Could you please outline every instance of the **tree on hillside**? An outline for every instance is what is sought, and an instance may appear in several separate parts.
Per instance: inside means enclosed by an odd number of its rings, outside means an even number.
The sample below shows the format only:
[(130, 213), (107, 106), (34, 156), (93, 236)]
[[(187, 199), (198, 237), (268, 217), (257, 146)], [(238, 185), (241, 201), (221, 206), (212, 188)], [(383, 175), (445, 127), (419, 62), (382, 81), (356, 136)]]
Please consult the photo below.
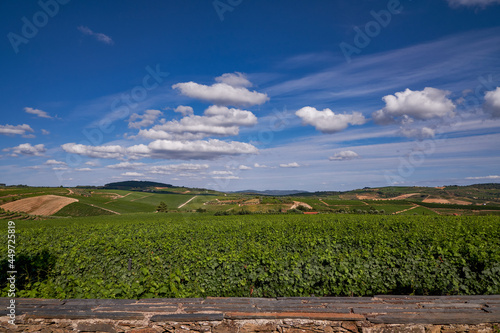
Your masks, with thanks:
[(161, 202), (160, 202), (157, 208), (157, 212), (162, 212), (167, 213), (168, 211), (168, 207), (163, 201)]

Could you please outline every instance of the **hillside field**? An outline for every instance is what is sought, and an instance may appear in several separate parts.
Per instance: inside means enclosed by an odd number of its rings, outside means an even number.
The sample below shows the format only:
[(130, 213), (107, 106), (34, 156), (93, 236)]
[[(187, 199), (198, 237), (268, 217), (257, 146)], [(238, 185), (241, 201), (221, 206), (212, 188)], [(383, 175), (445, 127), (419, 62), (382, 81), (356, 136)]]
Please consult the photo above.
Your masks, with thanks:
[(21, 202), (43, 202), (43, 197), (47, 198), (57, 196), (64, 204), (52, 209), (41, 207), (37, 215), (60, 217), (95, 216), (113, 214), (146, 213), (155, 212), (161, 202), (166, 204), (169, 212), (205, 212), (217, 215), (226, 215), (260, 213), (301, 213), (305, 211), (333, 214), (337, 214), (420, 215), (500, 215), (500, 186), (496, 184), (482, 184), (467, 186), (454, 186), (435, 188), (413, 187), (398, 187), (372, 188), (343, 192), (331, 192), (297, 193), (292, 195), (272, 196), (253, 193), (224, 193), (207, 190), (172, 186), (160, 183), (130, 181), (126, 182), (106, 184), (113, 189), (91, 187), (63, 188), (9, 187), (0, 188), (0, 205), (7, 211), (35, 214), (31, 205), (22, 205)]

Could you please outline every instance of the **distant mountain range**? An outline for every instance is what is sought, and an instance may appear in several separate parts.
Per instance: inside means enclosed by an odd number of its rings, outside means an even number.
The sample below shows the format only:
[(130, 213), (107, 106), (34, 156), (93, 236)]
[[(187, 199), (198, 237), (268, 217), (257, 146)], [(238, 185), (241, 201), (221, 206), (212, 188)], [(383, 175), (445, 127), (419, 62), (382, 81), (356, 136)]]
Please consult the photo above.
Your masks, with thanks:
[(174, 185), (162, 183), (147, 181), (122, 181), (120, 182), (116, 182), (105, 184), (103, 188), (106, 189), (132, 190), (142, 190), (146, 189), (159, 187), (166, 188), (172, 188), (173, 186)]

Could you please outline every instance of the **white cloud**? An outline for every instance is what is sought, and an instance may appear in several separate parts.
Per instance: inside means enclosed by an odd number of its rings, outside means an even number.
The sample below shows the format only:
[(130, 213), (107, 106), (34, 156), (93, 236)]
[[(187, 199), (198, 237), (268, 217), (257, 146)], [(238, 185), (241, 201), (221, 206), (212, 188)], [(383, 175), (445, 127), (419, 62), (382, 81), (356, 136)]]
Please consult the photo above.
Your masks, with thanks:
[(476, 6), (484, 8), (489, 5), (498, 4), (500, 4), (500, 0), (447, 0), (451, 7), (467, 6), (471, 7)]
[(384, 108), (373, 113), (372, 116), (375, 122), (379, 124), (401, 123), (410, 122), (415, 119), (420, 120), (427, 120), (433, 118), (441, 118), (454, 115), (455, 106), (453, 102), (447, 97), (451, 92), (429, 87), (421, 91), (414, 91), (407, 89), (402, 92), (397, 92), (393, 95), (384, 96), (383, 99), (386, 104)]
[(240, 170), (250, 170), (253, 168), (245, 165), (241, 165), (237, 168)]
[(300, 109), (295, 114), (302, 119), (303, 124), (311, 125), (323, 133), (333, 133), (338, 132), (348, 127), (348, 125), (363, 125), (366, 121), (365, 117), (359, 112), (354, 112), (351, 114), (336, 114), (331, 110), (327, 108), (322, 111), (320, 111), (313, 107), (308, 106)]
[(48, 160), (43, 164), (48, 165), (66, 165), (66, 162), (54, 160), (55, 159), (52, 159)]
[(255, 146), (245, 143), (233, 141), (229, 142), (222, 141), (215, 139), (209, 139), (211, 140), (183, 141), (159, 140), (151, 142), (148, 146), (147, 156), (148, 155), (154, 158), (177, 159), (213, 159), (222, 156), (228, 155), (251, 154), (257, 154), (258, 150)]
[(42, 156), (43, 154), (46, 150), (44, 146), (44, 144), (40, 144), (33, 146), (29, 143), (24, 143), (26, 144), (21, 144), (15, 147), (2, 149), (4, 150), (3, 151), (9, 152), (10, 151), (11, 152), (11, 156), (25, 155), (32, 156)]
[(77, 171), (82, 172), (92, 171), (92, 169), (90, 168), (76, 168), (73, 170)]
[(15, 125), (11, 125), (5, 124), (7, 125), (0, 125), (0, 134), (7, 135), (26, 135), (26, 132), (34, 132), (34, 130), (28, 125), (27, 124), (19, 125), (13, 126)]
[(233, 175), (233, 172), (225, 170), (216, 170), (214, 171), (213, 171), (209, 174), (216, 175)]
[(103, 158), (110, 159), (108, 158), (116, 159), (123, 158), (126, 153), (126, 149), (118, 145), (100, 146), (89, 146), (81, 144), (71, 143), (67, 143), (62, 145), (61, 146), (65, 152), (82, 155), (95, 158)]
[(214, 176), (210, 178), (216, 179), (231, 180), (235, 180), (240, 179), (240, 177), (232, 175), (228, 175), (230, 176)]
[(138, 162), (133, 163), (129, 162), (122, 162), (117, 164), (112, 165), (108, 165), (107, 168), (116, 169), (133, 169), (144, 166), (146, 164)]
[(27, 113), (36, 115), (41, 118), (46, 118), (51, 119), (54, 117), (52, 117), (46, 112), (38, 109), (34, 109), (30, 107), (25, 107), (24, 110)]
[(50, 131), (43, 129), (41, 129), (42, 134), (45, 135), (49, 135), (50, 133)]
[(266, 165), (262, 165), (258, 163), (254, 163), (254, 167), (257, 168), (268, 168), (268, 166)]
[(98, 162), (94, 161), (89, 161), (85, 162), (85, 165), (93, 166), (95, 167), (100, 165)]
[(136, 172), (126, 172), (121, 174), (123, 176), (139, 177), (144, 176), (144, 174)]
[(421, 128), (401, 128), (400, 130), (400, 134), (406, 137), (411, 138), (416, 138), (420, 139), (433, 138), (435, 135), (435, 130), (431, 128), (427, 127), (423, 127)]
[(283, 168), (297, 168), (301, 166), (296, 162), (290, 162), (292, 163), (284, 164), (280, 164), (280, 167)]
[(53, 167), (52, 170), (57, 171), (68, 170), (68, 168), (66, 167)]
[(96, 33), (94, 32), (89, 28), (85, 26), (80, 26), (76, 28), (85, 35), (91, 36), (95, 38), (97, 40), (106, 44), (110, 45), (114, 44), (112, 38), (102, 33)]
[(189, 116), (194, 114), (194, 111), (192, 107), (188, 106), (179, 105), (175, 110), (174, 108), (174, 112), (180, 113), (184, 116)]
[(136, 114), (138, 113), (133, 113), (130, 117), (128, 121), (129, 121), (128, 127), (138, 129), (142, 127), (147, 127), (153, 125), (157, 118), (161, 116), (163, 114), (161, 111), (157, 110), (146, 110), (142, 115)]
[(177, 89), (184, 95), (193, 98), (209, 102), (218, 105), (248, 106), (265, 104), (270, 98), (265, 94), (254, 91), (250, 91), (244, 87), (235, 87), (225, 83), (217, 83), (210, 86), (200, 84), (190, 81), (192, 82), (178, 83), (173, 85), (172, 88)]
[(234, 72), (236, 73), (227, 73), (215, 78), (215, 81), (219, 83), (224, 83), (231, 86), (236, 87), (251, 87), (252, 83), (248, 80), (245, 74), (238, 72)]
[(257, 118), (252, 112), (233, 108), (228, 108), (224, 106), (217, 106), (213, 105), (206, 109), (203, 116), (191, 115), (178, 120), (173, 120), (160, 125), (156, 125), (150, 129), (139, 131), (139, 136), (151, 139), (160, 139), (173, 140), (177, 139), (192, 140), (196, 140), (208, 136), (231, 136), (238, 135), (239, 131), (239, 126), (254, 126), (257, 122)]
[(90, 146), (73, 143), (67, 143), (60, 146), (67, 152), (95, 158), (118, 159), (122, 159), (127, 158), (132, 159), (147, 158), (170, 159), (213, 159), (221, 156), (247, 154), (257, 154), (258, 150), (255, 146), (245, 143), (232, 141), (228, 142), (214, 139), (208, 140), (185, 141), (163, 140), (157, 140), (152, 142), (147, 145), (142, 144), (131, 146), (126, 148), (118, 145)]
[(489, 113), (494, 117), (500, 117), (500, 87), (497, 87), (496, 89), (492, 91), (488, 91), (485, 95), (485, 102), (483, 106), (484, 110)]
[(191, 164), (186, 163), (182, 164), (168, 165), (154, 166), (150, 167), (149, 172), (155, 174), (164, 174), (168, 175), (174, 173), (189, 171), (193, 172), (194, 171), (201, 171), (205, 170), (209, 168), (209, 165), (205, 164)]
[(345, 150), (347, 151), (342, 151), (334, 154), (333, 156), (329, 157), (329, 160), (334, 161), (352, 160), (355, 159), (360, 158), (359, 154), (351, 150)]
[(474, 180), (491, 179), (500, 179), (500, 175), (489, 175), (491, 176), (474, 177), (466, 177), (466, 179), (470, 180)]

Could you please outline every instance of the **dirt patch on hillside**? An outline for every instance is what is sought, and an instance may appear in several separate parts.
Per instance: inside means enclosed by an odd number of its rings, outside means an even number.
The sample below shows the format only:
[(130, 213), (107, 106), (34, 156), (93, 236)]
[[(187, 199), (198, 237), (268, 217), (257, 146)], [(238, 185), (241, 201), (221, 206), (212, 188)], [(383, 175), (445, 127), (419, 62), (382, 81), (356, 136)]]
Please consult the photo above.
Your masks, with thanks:
[(302, 202), (297, 201), (293, 201), (293, 204), (290, 209), (294, 209), (300, 206), (302, 206), (308, 209), (312, 209), (312, 208), (309, 204)]
[(407, 194), (403, 194), (396, 197), (390, 198), (380, 198), (375, 194), (370, 194), (356, 195), (356, 197), (360, 200), (403, 200), (415, 195), (420, 195), (420, 193), (411, 193)]
[(466, 205), (470, 205), (472, 203), (470, 202), (461, 200), (453, 199), (433, 198), (427, 198), (422, 201), (425, 203), (430, 203), (449, 204)]
[(356, 194), (356, 198), (360, 200), (381, 200), (378, 196), (378, 195), (374, 193), (369, 193), (371, 194)]
[(42, 196), (32, 197), (19, 200), (7, 203), (1, 206), (0, 207), (8, 211), (18, 212), (22, 212), (34, 215), (51, 215), (55, 213), (67, 205), (78, 201), (78, 199), (71, 198), (54, 195), (44, 195)]

